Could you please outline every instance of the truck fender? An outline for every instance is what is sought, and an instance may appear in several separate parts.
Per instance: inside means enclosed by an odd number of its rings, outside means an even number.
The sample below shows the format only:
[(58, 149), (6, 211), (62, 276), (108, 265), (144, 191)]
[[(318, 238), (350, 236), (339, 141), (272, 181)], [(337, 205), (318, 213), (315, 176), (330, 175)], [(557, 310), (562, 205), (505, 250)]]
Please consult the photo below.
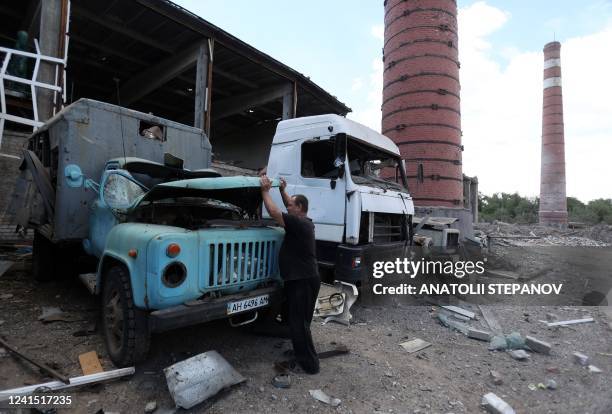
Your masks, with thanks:
[(96, 277), (95, 294), (100, 295), (102, 291), (102, 284), (104, 283), (103, 276), (106, 271), (113, 265), (123, 265), (127, 270), (131, 278), (132, 273), (132, 269), (127, 259), (114, 254), (109, 253), (105, 253), (101, 258), (99, 262)]

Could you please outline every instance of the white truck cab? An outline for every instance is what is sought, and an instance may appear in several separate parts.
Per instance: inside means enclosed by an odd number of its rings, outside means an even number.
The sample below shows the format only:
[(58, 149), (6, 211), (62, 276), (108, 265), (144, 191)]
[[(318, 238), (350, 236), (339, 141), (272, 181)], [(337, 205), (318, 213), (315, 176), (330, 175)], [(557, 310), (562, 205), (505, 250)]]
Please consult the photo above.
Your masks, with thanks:
[[(363, 125), (334, 114), (289, 119), (279, 122), (272, 144), (267, 170), (268, 177), (286, 179), (288, 195), (303, 194), (309, 199), (308, 216), (314, 221), (317, 244), (317, 257), (321, 267), (335, 270), (335, 278), (355, 282), (361, 278), (361, 264), (368, 249), (385, 250), (391, 253), (410, 244), (414, 211), (413, 201), (408, 192), (405, 171), (398, 147), (388, 138)], [(283, 206), (279, 192), (273, 192), (272, 196), (278, 205)]]

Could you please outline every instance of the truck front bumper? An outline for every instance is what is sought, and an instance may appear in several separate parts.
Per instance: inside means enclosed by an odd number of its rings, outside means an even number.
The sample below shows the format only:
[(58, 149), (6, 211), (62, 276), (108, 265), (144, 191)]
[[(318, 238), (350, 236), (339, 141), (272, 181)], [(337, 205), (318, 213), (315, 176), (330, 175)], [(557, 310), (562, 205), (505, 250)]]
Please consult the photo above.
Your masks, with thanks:
[[(154, 311), (149, 314), (149, 328), (151, 332), (161, 332), (211, 321), (256, 311), (272, 307), (281, 302), (281, 289), (279, 284), (278, 286), (268, 287), (258, 289), (247, 292), (230, 295), (217, 298), (209, 298), (192, 301), (173, 307)], [(228, 314), (228, 304), (234, 302), (257, 297), (268, 294), (269, 300), (266, 306), (250, 309), (245, 311)]]
[(409, 247), (405, 241), (392, 243), (359, 245), (360, 246), (342, 244), (337, 247), (336, 258), (335, 279), (352, 283), (362, 282), (368, 280), (371, 275), (367, 275), (371, 270), (371, 263), (375, 261), (393, 261), (397, 258), (404, 258)]

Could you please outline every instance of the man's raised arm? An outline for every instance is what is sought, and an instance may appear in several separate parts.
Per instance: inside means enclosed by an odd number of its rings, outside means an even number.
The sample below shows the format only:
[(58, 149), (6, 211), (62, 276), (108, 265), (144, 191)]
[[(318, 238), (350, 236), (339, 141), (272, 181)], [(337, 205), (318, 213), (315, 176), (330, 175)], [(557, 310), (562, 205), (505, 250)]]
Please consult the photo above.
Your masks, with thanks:
[(261, 192), (264, 204), (265, 207), (269, 214), (280, 226), (284, 227), (285, 225), (282, 215), (282, 213), (278, 207), (274, 202), (269, 192), (271, 188), (272, 183), (268, 177), (264, 175), (260, 178), (261, 188)]
[(282, 178), (280, 178), (280, 185), (279, 187), (281, 196), (285, 207), (288, 207), (291, 198), (286, 192), (286, 185), (287, 185), (286, 181)]

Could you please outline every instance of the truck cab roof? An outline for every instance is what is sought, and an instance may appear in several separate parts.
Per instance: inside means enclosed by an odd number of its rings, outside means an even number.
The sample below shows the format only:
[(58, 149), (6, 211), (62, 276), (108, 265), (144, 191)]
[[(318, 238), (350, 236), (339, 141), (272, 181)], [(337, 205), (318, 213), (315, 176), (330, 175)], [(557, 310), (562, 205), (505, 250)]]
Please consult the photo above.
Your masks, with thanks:
[(276, 133), (273, 140), (273, 144), (277, 144), (338, 134), (343, 133), (359, 141), (382, 149), (388, 152), (398, 156), (400, 155), (399, 149), (393, 141), (387, 137), (365, 126), (341, 116), (334, 114), (326, 114), (313, 116), (303, 117), (280, 121), (277, 126)]

